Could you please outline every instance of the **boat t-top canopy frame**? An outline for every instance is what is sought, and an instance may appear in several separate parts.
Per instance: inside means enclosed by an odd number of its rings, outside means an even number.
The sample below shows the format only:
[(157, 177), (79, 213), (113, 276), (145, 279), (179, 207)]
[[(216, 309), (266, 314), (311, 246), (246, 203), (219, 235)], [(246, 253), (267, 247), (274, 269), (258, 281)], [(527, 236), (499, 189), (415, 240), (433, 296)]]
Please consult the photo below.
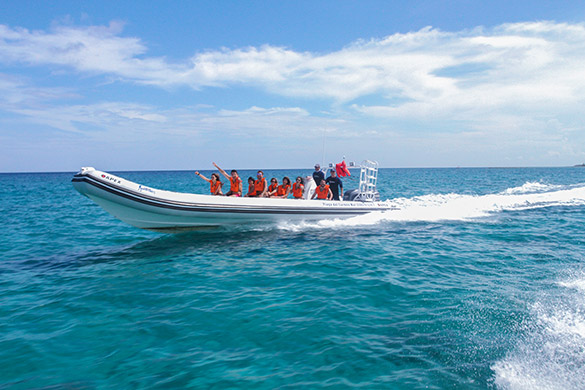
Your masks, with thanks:
[(361, 169), (360, 174), (360, 181), (358, 189), (358, 193), (354, 199), (354, 200), (358, 201), (376, 201), (376, 190), (378, 171), (378, 162), (369, 160), (363, 160), (360, 166)]

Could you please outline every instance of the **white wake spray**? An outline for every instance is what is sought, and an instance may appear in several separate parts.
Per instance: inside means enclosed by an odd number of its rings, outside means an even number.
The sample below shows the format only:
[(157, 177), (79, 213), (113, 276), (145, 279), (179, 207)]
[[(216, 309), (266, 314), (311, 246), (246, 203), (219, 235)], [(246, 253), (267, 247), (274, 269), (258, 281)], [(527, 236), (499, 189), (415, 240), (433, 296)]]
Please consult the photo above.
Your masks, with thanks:
[(383, 222), (408, 222), (461, 221), (472, 220), (489, 216), (499, 212), (510, 210), (524, 210), (547, 207), (560, 206), (576, 206), (585, 205), (585, 184), (569, 186), (550, 185), (528, 182), (519, 187), (510, 188), (500, 193), (484, 195), (442, 194), (433, 194), (409, 198), (398, 198), (385, 201), (395, 209), (389, 211), (372, 213), (343, 220), (339, 219), (325, 220), (313, 223), (289, 224), (283, 224), (279, 227), (286, 230), (302, 230), (306, 228), (330, 228), (369, 225), (373, 225)]
[(498, 389), (513, 390), (532, 390), (536, 389), (559, 390), (579, 390), (584, 388), (585, 380), (585, 325), (585, 273), (579, 271), (572, 277), (557, 283), (563, 293), (555, 297), (543, 297), (531, 306), (532, 327), (519, 341), (517, 345), (503, 358), (492, 366), (495, 376), (495, 383)]

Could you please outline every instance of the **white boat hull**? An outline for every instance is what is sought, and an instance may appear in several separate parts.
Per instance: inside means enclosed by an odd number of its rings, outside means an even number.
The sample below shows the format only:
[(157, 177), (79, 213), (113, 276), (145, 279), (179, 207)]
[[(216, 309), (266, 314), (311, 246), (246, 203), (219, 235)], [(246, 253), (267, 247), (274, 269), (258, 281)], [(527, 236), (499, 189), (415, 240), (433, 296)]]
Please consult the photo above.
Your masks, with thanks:
[(173, 232), (231, 225), (241, 225), (251, 223), (276, 223), (280, 221), (309, 221), (338, 218), (347, 218), (372, 212), (389, 210), (391, 207), (386, 202), (358, 202), (338, 201), (227, 197), (173, 192), (147, 187), (92, 168), (83, 168), (72, 180), (75, 189), (92, 200), (115, 217), (135, 227), (156, 231)]

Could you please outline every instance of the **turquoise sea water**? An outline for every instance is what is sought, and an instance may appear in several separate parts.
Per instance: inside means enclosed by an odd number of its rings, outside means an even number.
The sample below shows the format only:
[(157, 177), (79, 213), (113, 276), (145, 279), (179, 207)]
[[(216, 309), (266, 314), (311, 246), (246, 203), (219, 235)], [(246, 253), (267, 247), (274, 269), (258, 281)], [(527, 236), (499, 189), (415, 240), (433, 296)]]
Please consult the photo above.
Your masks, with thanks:
[[(274, 389), (352, 388), (377, 389), (585, 389), (585, 168), (513, 168), (509, 169), (381, 169), (379, 187), (382, 199), (390, 199), (400, 210), (363, 216), (344, 221), (245, 227), (174, 235), (146, 232), (119, 222), (72, 188), (70, 174), (0, 174), (0, 212), (5, 226), (0, 245), (0, 388), (97, 389)], [(117, 172), (119, 176), (156, 188), (205, 193), (209, 186), (190, 172)], [(265, 171), (268, 177), (297, 176), (311, 171)], [(354, 185), (346, 179), (346, 190)]]

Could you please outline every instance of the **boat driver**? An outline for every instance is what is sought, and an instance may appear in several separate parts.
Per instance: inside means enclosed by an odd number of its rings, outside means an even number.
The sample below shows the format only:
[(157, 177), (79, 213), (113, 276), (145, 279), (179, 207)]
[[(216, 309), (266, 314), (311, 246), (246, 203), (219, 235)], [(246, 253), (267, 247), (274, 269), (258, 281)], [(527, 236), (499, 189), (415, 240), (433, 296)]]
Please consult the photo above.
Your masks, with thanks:
[(322, 180), (325, 180), (325, 175), (323, 171), (321, 171), (321, 168), (319, 164), (318, 163), (314, 165), (315, 170), (312, 175), (314, 182), (315, 180), (315, 185), (319, 186)]

